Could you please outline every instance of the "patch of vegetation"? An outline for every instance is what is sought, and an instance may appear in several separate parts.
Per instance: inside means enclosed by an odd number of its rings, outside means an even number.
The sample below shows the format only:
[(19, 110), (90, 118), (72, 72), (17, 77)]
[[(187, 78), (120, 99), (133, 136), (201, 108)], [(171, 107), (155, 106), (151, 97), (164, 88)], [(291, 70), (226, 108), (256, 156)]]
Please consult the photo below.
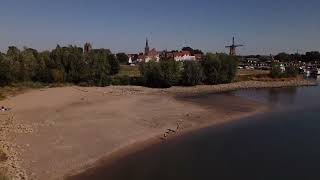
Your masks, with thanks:
[(126, 85), (130, 85), (130, 77), (127, 75), (123, 75), (119, 76), (121, 75), (117, 75), (113, 77), (112, 78), (111, 84), (114, 85), (124, 85), (122, 86)]
[(274, 62), (273, 61), (272, 66), (270, 73), (270, 76), (273, 78), (290, 78), (297, 77), (299, 72), (297, 67), (296, 67), (292, 65), (289, 66), (284, 69), (286, 70), (281, 69), (281, 67), (280, 63), (276, 62)]
[(120, 68), (120, 70), (118, 74), (116, 75), (123, 76), (121, 75), (126, 75), (130, 77), (137, 77), (141, 76), (139, 69), (139, 66), (122, 65), (121, 65)]
[(8, 158), (6, 154), (0, 149), (0, 163), (6, 161)]
[(0, 172), (0, 180), (10, 180), (9, 177), (8, 177), (3, 173)]
[(158, 63), (154, 61), (150, 61), (147, 63), (142, 63), (140, 66), (140, 71), (143, 77), (144, 82), (145, 86), (147, 86), (153, 88), (167, 88), (171, 87), (170, 80), (169, 78), (168, 80), (168, 76), (165, 76), (164, 72), (160, 63)]
[(208, 53), (202, 62), (195, 61), (185, 62), (183, 63), (172, 60), (160, 60), (160, 62), (151, 61), (146, 63), (140, 63), (140, 72), (143, 77), (145, 86), (156, 88), (167, 88), (176, 85), (193, 86), (201, 84), (214, 84), (229, 83), (233, 81), (236, 75), (237, 70), (238, 62), (237, 58), (233, 56), (229, 56), (225, 54), (214, 54)]
[(203, 70), (205, 78), (205, 83), (213, 85), (214, 84), (220, 84), (229, 83), (233, 81), (235, 77), (237, 72), (238, 62), (237, 58), (233, 56), (229, 56), (225, 54), (216, 54), (208, 53), (205, 57), (202, 63)]
[(201, 64), (197, 62), (193, 61), (187, 61), (183, 63), (183, 67), (181, 81), (182, 79), (182, 85), (187, 86), (193, 86), (197, 85), (201, 83), (203, 79), (203, 72)]
[(46, 84), (37, 82), (22, 82), (20, 83), (13, 83), (10, 85), (2, 87), (0, 87), (0, 100), (2, 100), (6, 98), (8, 96), (13, 96), (24, 92), (31, 89), (35, 89), (42, 88), (46, 86)]
[[(0, 149), (0, 163), (6, 161), (8, 158), (6, 154)], [(5, 174), (5, 173), (0, 170), (0, 180), (9, 180), (9, 179)]]
[(50, 51), (38, 52), (37, 50), (29, 48), (25, 48), (21, 50), (13, 46), (9, 47), (7, 53), (5, 54), (0, 53), (0, 86), (7, 86), (16, 83), (32, 82), (37, 83), (56, 84), (54, 83), (62, 84), (67, 83), (78, 84), (82, 83), (97, 86), (108, 86), (111, 81), (111, 76), (116, 74), (119, 72), (120, 68), (119, 62), (115, 55), (111, 54), (110, 50), (102, 49), (96, 49), (84, 54), (83, 49), (75, 46), (61, 47), (58, 45), (54, 50)]
[(6, 98), (1, 92), (0, 94), (0, 101)]

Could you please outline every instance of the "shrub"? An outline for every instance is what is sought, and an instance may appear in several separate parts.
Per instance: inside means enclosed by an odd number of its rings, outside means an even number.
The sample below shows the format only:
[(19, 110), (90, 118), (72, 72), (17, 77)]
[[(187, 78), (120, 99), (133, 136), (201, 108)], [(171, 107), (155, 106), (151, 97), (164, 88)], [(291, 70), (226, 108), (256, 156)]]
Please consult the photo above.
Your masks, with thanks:
[(52, 69), (51, 71), (51, 75), (54, 82), (59, 83), (64, 82), (64, 75), (63, 71), (56, 69)]
[(281, 68), (279, 63), (273, 62), (272, 65), (270, 73), (270, 76), (273, 78), (281, 78), (283, 75)]
[(130, 85), (141, 86), (143, 86), (144, 85), (144, 81), (143, 77), (131, 77), (130, 80)]
[(111, 84), (114, 85), (129, 85), (130, 83), (130, 77), (126, 75), (121, 75), (123, 76), (114, 76), (112, 79), (112, 80)]
[(120, 64), (118, 60), (115, 56), (116, 55), (111, 54), (107, 56), (109, 57), (108, 58), (110, 67), (110, 75), (114, 75), (119, 73), (120, 69)]
[(106, 75), (102, 75), (101, 77), (100, 75), (100, 79), (96, 79), (95, 82), (95, 86), (104, 87), (109, 86), (111, 83), (111, 77)]
[(167, 88), (171, 86), (168, 80), (169, 79), (166, 79), (160, 65), (161, 64), (154, 61), (150, 61), (146, 63), (142, 63), (140, 66), (140, 70), (144, 80), (144, 85), (149, 87), (156, 88)]
[(204, 79), (206, 84), (215, 84), (228, 83), (232, 82), (236, 75), (238, 62), (236, 57), (223, 54), (216, 54), (208, 53), (202, 62), (202, 65), (205, 78)]
[(169, 87), (170, 86), (178, 85), (180, 80), (181, 70), (182, 69), (181, 66), (182, 66), (181, 62), (178, 62), (172, 59), (173, 60), (164, 60), (160, 61), (161, 72), (162, 70), (164, 77), (164, 78), (168, 83)]
[(299, 72), (298, 68), (292, 65), (291, 65), (287, 67), (285, 71), (286, 78), (287, 77), (297, 77)]
[(4, 86), (10, 84), (12, 80), (11, 71), (10, 72), (10, 67), (9, 63), (5, 60), (1, 58), (1, 54), (0, 56), (0, 86)]
[(200, 64), (200, 63), (193, 61), (187, 61), (183, 63), (183, 68), (181, 80), (183, 85), (188, 86), (194, 86), (200, 84), (203, 79), (203, 75), (202, 68)]

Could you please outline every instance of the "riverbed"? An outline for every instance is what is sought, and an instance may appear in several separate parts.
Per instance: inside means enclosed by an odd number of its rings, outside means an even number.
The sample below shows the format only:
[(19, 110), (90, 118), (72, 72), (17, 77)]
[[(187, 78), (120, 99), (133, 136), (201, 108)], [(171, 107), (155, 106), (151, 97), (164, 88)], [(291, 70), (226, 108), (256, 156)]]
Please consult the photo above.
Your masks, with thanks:
[(320, 155), (320, 86), (314, 87), (300, 87), (269, 89), (259, 89), (241, 90), (227, 93), (224, 95), (231, 95), (249, 99), (269, 106), (273, 111), (252, 117), (192, 132), (180, 137), (175, 138), (122, 158), (107, 166), (102, 166), (91, 169), (73, 178), (74, 179), (114, 179), (118, 180), (125, 179), (137, 180), (146, 179), (160, 180), (167, 179), (217, 179), (221, 180), (242, 179), (262, 180), (277, 179), (283, 180), (320, 179), (319, 169)]

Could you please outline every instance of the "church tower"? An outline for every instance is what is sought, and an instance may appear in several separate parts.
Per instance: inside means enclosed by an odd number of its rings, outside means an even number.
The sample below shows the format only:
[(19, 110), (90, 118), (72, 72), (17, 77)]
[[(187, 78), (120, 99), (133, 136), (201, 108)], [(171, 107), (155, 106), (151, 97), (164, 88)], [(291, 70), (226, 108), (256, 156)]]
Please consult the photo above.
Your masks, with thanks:
[(148, 55), (150, 50), (149, 46), (148, 37), (146, 40), (145, 51), (145, 55)]

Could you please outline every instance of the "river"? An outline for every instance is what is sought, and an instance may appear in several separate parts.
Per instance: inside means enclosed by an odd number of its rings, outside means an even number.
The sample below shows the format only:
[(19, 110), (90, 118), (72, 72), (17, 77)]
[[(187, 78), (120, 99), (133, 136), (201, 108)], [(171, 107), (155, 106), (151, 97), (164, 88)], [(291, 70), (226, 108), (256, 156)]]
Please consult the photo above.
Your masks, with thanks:
[(144, 179), (149, 180), (179, 179), (184, 180), (192, 179), (203, 180), (215, 179), (220, 180), (232, 180), (236, 179), (251, 180), (268, 180), (272, 179), (287, 180), (295, 180), (320, 179), (320, 86), (314, 87), (285, 88), (275, 89), (244, 90), (229, 92), (236, 96), (240, 96), (264, 103), (271, 107), (273, 111), (264, 114), (227, 124), (209, 128), (199, 131), (193, 132), (183, 136), (146, 149), (140, 152), (121, 159), (113, 166), (98, 170), (92, 173), (89, 179), (140, 180)]

